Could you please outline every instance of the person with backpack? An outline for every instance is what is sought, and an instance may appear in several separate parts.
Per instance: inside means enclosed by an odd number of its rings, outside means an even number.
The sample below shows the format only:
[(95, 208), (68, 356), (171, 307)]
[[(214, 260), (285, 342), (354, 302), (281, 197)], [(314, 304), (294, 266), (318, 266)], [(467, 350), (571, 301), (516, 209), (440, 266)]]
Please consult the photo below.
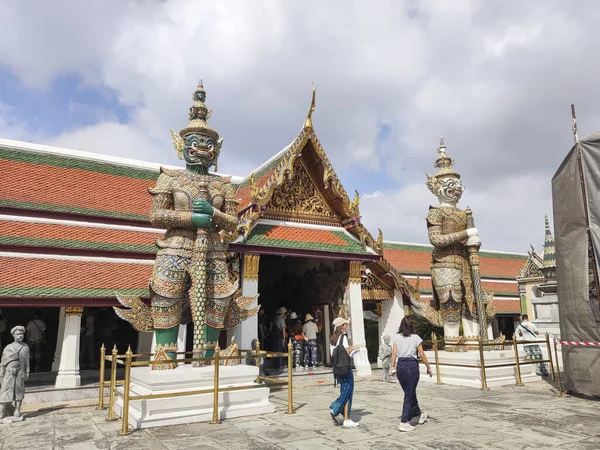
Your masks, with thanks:
[(421, 337), (414, 333), (413, 327), (409, 318), (404, 317), (401, 322), (398, 332), (395, 337), (392, 352), (392, 363), (397, 360), (396, 368), (392, 365), (391, 375), (396, 374), (400, 384), (404, 392), (404, 399), (401, 420), (398, 427), (399, 431), (407, 432), (416, 429), (409, 422), (412, 418), (419, 416), (418, 423), (422, 425), (427, 417), (427, 413), (420, 410), (416, 394), (416, 388), (420, 377), (419, 364), (417, 360), (417, 352), (427, 367), (427, 373), (432, 377), (432, 370), (423, 349)]
[[(529, 341), (538, 339), (539, 333), (536, 326), (531, 322), (530, 322), (527, 314), (521, 315), (522, 321), (515, 332), (518, 341), (526, 340), (530, 340)], [(526, 355), (525, 360), (542, 360), (543, 356), (540, 348), (538, 344), (525, 344), (524, 348)], [(545, 363), (537, 363), (537, 372), (544, 376), (544, 377), (549, 375), (548, 370)]]
[(342, 425), (347, 428), (359, 427), (359, 423), (351, 420), (350, 417), (354, 387), (353, 373), (351, 367), (350, 355), (359, 348), (355, 346), (349, 346), (347, 335), (348, 330), (349, 320), (342, 317), (338, 317), (333, 321), (334, 331), (330, 339), (333, 374), (335, 378), (340, 386), (340, 395), (330, 406), (330, 414), (335, 424), (340, 425), (337, 416), (343, 413), (343, 420)]

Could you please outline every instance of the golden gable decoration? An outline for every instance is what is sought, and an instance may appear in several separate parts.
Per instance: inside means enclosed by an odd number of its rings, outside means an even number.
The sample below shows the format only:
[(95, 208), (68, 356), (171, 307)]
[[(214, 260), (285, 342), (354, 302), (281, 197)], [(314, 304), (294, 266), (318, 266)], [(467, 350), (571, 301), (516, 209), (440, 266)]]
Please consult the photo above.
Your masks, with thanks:
[(340, 217), (333, 212), (318, 191), (300, 159), (296, 159), (293, 164), (292, 176), (289, 182), (284, 183), (274, 190), (270, 200), (266, 205), (266, 210), (263, 217), (271, 219), (285, 220), (290, 218), (299, 219), (306, 219), (312, 222), (339, 222)]

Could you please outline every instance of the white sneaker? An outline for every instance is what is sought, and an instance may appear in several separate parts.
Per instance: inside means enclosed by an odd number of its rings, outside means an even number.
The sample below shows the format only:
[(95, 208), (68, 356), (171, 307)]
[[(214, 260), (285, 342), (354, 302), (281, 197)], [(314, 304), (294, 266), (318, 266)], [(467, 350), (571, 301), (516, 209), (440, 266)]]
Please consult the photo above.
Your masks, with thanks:
[(426, 412), (421, 412), (421, 414), (418, 421), (418, 424), (423, 424), (427, 418), (428, 416)]
[(400, 422), (398, 427), (399, 431), (406, 432), (412, 431), (416, 428), (413, 426), (409, 424), (411, 423), (405, 422)]
[(355, 422), (350, 419), (348, 420), (344, 420), (343, 425), (343, 427), (350, 428), (358, 427), (359, 426), (359, 422)]

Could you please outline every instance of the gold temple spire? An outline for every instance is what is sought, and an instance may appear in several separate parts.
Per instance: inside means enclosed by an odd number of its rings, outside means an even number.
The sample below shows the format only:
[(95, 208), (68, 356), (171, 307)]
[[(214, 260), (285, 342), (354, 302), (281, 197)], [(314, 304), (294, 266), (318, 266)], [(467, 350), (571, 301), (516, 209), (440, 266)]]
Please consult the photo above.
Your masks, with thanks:
[(313, 127), (311, 118), (315, 108), (315, 101), (316, 91), (314, 85), (314, 83), (312, 83), (312, 98), (310, 108), (303, 128), (307, 128), (312, 129)]

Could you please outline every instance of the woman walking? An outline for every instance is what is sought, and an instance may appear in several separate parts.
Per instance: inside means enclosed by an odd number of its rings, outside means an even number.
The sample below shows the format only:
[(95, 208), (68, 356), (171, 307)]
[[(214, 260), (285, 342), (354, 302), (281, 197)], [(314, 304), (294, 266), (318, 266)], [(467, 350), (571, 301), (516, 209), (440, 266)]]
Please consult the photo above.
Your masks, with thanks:
[(392, 361), (397, 361), (396, 369), (392, 368), (391, 374), (396, 373), (400, 384), (404, 392), (404, 400), (401, 420), (398, 429), (404, 432), (413, 431), (415, 427), (408, 422), (413, 418), (419, 416), (418, 423), (422, 425), (427, 417), (427, 413), (420, 410), (417, 399), (416, 392), (416, 388), (420, 377), (419, 366), (417, 359), (417, 351), (427, 368), (427, 373), (432, 377), (432, 371), (422, 346), (423, 340), (414, 332), (411, 321), (405, 316), (401, 322), (398, 332), (395, 337), (392, 353)]
[[(336, 425), (341, 424), (336, 417), (343, 412), (343, 420), (342, 425), (347, 428), (358, 427), (359, 423), (351, 420), (350, 416), (354, 386), (353, 372), (350, 368), (347, 375), (343, 377), (336, 377), (337, 381), (340, 386), (340, 395), (330, 406), (330, 413), (333, 420)], [(350, 347), (347, 336), (349, 320), (338, 316), (333, 322), (335, 328), (330, 340), (330, 351), (332, 358), (342, 361), (340, 357), (334, 358), (335, 348), (341, 345), (345, 351), (348, 358), (351, 353), (358, 349), (354, 346)], [(334, 373), (336, 369), (336, 361), (334, 361)]]

